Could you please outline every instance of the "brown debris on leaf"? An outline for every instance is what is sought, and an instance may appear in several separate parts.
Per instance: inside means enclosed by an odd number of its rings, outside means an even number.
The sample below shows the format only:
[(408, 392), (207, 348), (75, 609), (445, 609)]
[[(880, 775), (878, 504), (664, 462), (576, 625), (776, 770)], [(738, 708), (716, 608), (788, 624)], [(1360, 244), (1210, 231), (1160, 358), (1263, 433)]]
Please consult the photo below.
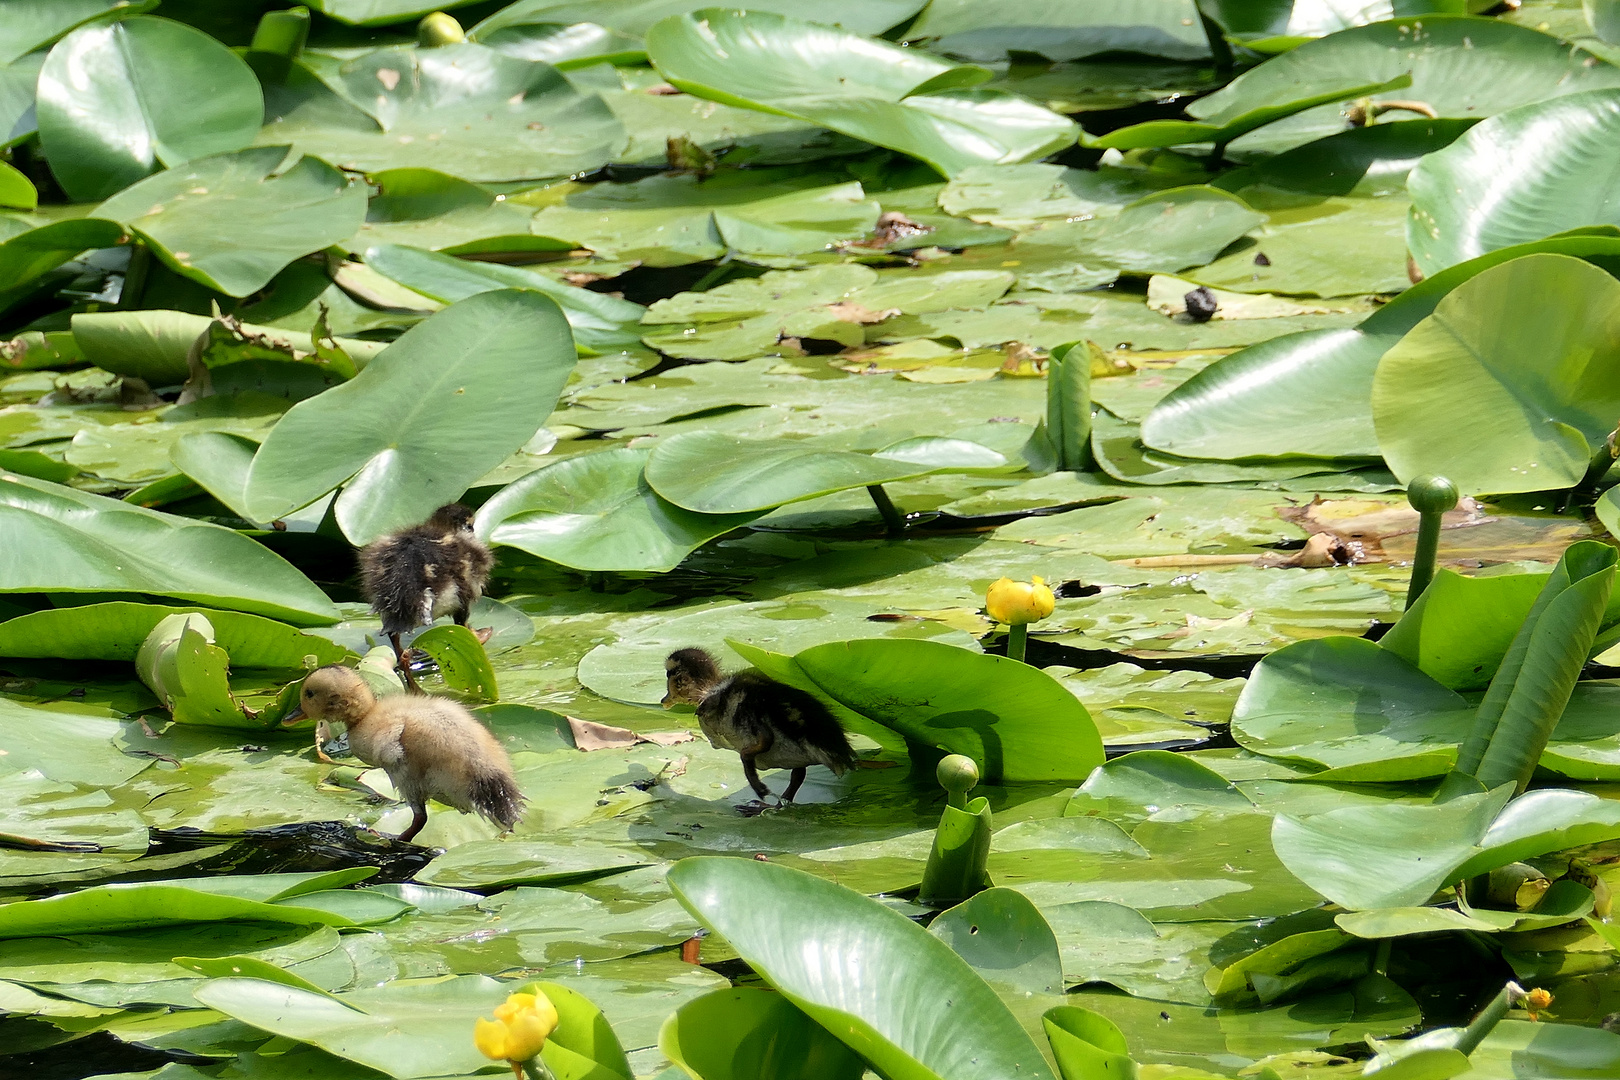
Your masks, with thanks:
[(606, 749), (626, 749), (641, 743), (648, 743), (667, 746), (693, 741), (697, 738), (689, 732), (659, 732), (637, 733), (630, 730), (571, 717), (567, 717), (577, 750), (592, 751)]
[(1260, 556), (1252, 565), (1265, 568), (1323, 568), (1347, 565), (1352, 561), (1349, 547), (1343, 539), (1331, 533), (1323, 532), (1310, 535), (1303, 548), (1296, 551), (1272, 553)]
[(847, 246), (874, 249), (880, 249), (902, 240), (935, 232), (934, 226), (919, 223), (898, 211), (889, 211), (881, 214), (870, 237), (850, 242)]
[(874, 312), (857, 303), (850, 301), (841, 301), (827, 305), (826, 311), (838, 320), (861, 325), (874, 325), (902, 313), (899, 308), (890, 308)]
[[(1305, 506), (1279, 508), (1278, 515), (1313, 534), (1326, 534), (1339, 540), (1349, 563), (1379, 562), (1390, 558), (1384, 549), (1384, 541), (1393, 537), (1416, 536), (1420, 516), (1400, 497), (1380, 499), (1356, 498), (1325, 500), (1319, 496)], [(1464, 497), (1456, 509), (1443, 515), (1442, 528), (1448, 530), (1476, 526), (1489, 520), (1480, 504), (1472, 498)]]

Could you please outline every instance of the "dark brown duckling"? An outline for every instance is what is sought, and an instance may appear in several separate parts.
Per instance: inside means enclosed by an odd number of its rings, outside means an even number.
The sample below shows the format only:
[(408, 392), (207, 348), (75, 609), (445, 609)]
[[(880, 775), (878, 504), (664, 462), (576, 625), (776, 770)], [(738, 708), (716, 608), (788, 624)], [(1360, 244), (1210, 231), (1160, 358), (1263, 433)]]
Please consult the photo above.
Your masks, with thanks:
[(780, 800), (790, 803), (805, 780), (808, 765), (825, 764), (838, 776), (855, 764), (855, 755), (841, 726), (821, 702), (808, 693), (776, 681), (753, 669), (728, 676), (722, 674), (714, 658), (703, 649), (689, 648), (673, 651), (666, 660), (667, 693), (662, 702), (666, 709), (677, 703), (695, 703), (701, 730), (715, 748), (738, 751), (748, 783), (762, 801), (771, 794), (756, 772), (758, 767), (792, 769), (790, 782)]
[[(426, 523), (384, 537), (365, 547), (360, 554), (363, 591), (396, 653), (398, 668), (411, 690), (420, 693), (401, 641), (401, 635), (449, 613), (458, 625), (467, 626), (471, 607), (481, 596), (494, 560), (489, 548), (473, 534), (473, 511), (460, 503), (441, 506)], [(480, 641), (487, 640), (488, 631), (480, 632)]]
[(398, 694), (377, 699), (360, 674), (337, 664), (311, 671), (300, 692), (299, 707), (282, 721), (290, 724), (305, 716), (346, 725), (351, 751), (363, 762), (384, 769), (399, 794), (413, 810), (412, 824), (397, 838), (411, 841), (427, 822), (426, 802), (431, 798), (465, 813), (476, 813), (509, 831), (522, 816), (524, 799), (515, 782), (508, 756), (494, 736), (460, 705), (443, 697)]

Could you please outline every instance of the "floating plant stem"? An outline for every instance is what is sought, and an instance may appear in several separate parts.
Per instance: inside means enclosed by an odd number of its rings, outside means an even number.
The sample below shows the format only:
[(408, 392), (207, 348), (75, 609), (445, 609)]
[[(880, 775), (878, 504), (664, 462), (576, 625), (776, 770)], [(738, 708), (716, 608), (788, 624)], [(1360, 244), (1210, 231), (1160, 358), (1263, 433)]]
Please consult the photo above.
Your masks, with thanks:
[(866, 489), (884, 520), (890, 532), (900, 532), (904, 530), (906, 525), (904, 515), (900, 512), (881, 485), (869, 485)]

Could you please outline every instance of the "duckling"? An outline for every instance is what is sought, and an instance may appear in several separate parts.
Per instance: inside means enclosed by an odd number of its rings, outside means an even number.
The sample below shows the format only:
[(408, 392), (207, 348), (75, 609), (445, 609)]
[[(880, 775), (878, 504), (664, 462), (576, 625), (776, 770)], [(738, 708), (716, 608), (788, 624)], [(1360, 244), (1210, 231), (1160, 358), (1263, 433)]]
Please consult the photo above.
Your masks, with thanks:
[[(473, 534), (473, 513), (458, 502), (439, 507), (426, 523), (384, 537), (365, 547), (360, 555), (363, 591), (373, 611), (382, 618), (384, 630), (396, 654), (398, 668), (411, 691), (420, 693), (400, 639), (402, 634), (450, 613), (458, 625), (467, 626), (471, 607), (481, 595), (493, 563), (493, 553)], [(489, 631), (482, 631), (479, 640), (487, 640)]]
[(459, 704), (438, 696), (393, 695), (378, 700), (358, 672), (337, 664), (313, 670), (303, 683), (298, 707), (282, 721), (286, 725), (304, 717), (346, 724), (351, 751), (363, 762), (384, 769), (398, 792), (414, 811), (412, 823), (397, 839), (410, 842), (426, 824), (426, 802), (432, 798), (465, 813), (476, 813), (509, 831), (522, 816), (524, 797), (516, 786), (508, 756), (494, 736)]
[(824, 764), (838, 776), (855, 764), (855, 755), (841, 726), (821, 702), (808, 693), (775, 681), (755, 669), (724, 677), (712, 655), (700, 648), (684, 648), (671, 653), (665, 663), (668, 690), (661, 704), (666, 708), (678, 703), (695, 703), (701, 730), (715, 748), (738, 751), (750, 787), (762, 801), (771, 794), (757, 773), (757, 767), (791, 769), (791, 780), (780, 801), (791, 802), (805, 779), (808, 765)]

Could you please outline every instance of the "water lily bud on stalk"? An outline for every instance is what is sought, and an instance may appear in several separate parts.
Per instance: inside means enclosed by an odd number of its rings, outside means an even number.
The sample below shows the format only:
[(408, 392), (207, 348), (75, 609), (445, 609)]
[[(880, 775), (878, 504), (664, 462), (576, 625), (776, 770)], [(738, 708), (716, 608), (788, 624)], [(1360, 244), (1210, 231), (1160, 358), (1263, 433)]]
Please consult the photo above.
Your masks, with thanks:
[(459, 22), (453, 17), (443, 12), (433, 12), (422, 19), (418, 25), (418, 44), (423, 47), (435, 47), (466, 42), (465, 34)]
[(1554, 999), (1551, 992), (1541, 988), (1537, 988), (1529, 991), (1525, 996), (1525, 1006), (1532, 1020), (1539, 1020), (1538, 1014), (1548, 1009)]
[(1457, 488), (1449, 479), (1439, 476), (1418, 476), (1409, 483), (1408, 502), (1420, 515), (1419, 529), (1406, 602), (1406, 608), (1410, 609), (1432, 580), (1437, 559), (1438, 543), (1443, 514), (1458, 506), (1459, 496)]
[(1029, 582), (1022, 582), (1003, 577), (994, 582), (987, 591), (986, 612), (992, 620), (1009, 626), (1008, 657), (1022, 662), (1025, 656), (1027, 637), (1027, 624), (1048, 617), (1055, 609), (1055, 595), (1038, 575)]
[(551, 1001), (542, 993), (515, 993), (494, 1010), (495, 1020), (478, 1019), (475, 1025), (474, 1040), (479, 1052), (492, 1059), (509, 1061), (518, 1080), (526, 1071), (532, 1076), (549, 1077), (549, 1072), (538, 1057), (558, 1023), (558, 1013)]
[(964, 807), (966, 794), (978, 783), (980, 776), (978, 766), (974, 760), (964, 755), (952, 754), (942, 759), (937, 766), (936, 775), (938, 781), (948, 794), (948, 804), (959, 809)]

